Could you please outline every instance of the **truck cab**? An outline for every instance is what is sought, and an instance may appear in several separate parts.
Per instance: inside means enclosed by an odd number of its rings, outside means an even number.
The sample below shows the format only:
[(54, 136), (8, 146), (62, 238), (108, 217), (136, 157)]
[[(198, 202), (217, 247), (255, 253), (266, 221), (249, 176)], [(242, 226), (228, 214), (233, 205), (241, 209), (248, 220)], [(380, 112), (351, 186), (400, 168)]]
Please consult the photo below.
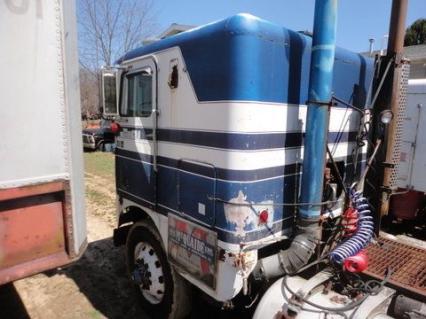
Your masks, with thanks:
[[(121, 131), (116, 140), (115, 160), (118, 203), (118, 224), (113, 236), (117, 244), (126, 244), (128, 269), (139, 290), (143, 306), (154, 316), (183, 315), (188, 303), (181, 300), (190, 293), (186, 287), (190, 283), (218, 302), (232, 302), (237, 295), (248, 295), (254, 286), (252, 273), (260, 259), (274, 253), (289, 242), (294, 233), (297, 194), (299, 190), (306, 119), (311, 38), (247, 14), (240, 14), (235, 16), (170, 37), (126, 53), (117, 63), (116, 67), (104, 70), (104, 95), (106, 115), (115, 117)], [(327, 185), (328, 214), (339, 216), (343, 206), (343, 191), (336, 186), (335, 169), (348, 181), (360, 174), (360, 168), (365, 165), (366, 147), (360, 147), (357, 138), (362, 122), (360, 114), (346, 106), (345, 102), (364, 108), (374, 62), (358, 54), (337, 48), (333, 90), (340, 101), (331, 105), (328, 144), (335, 161)]]

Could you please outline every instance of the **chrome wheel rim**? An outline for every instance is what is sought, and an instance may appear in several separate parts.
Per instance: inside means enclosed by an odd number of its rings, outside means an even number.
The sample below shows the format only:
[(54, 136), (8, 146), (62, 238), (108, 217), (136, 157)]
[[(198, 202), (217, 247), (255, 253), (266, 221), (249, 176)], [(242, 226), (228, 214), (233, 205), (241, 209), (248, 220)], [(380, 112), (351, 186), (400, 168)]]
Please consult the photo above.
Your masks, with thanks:
[(149, 243), (141, 242), (136, 245), (134, 252), (135, 268), (134, 266), (133, 278), (138, 285), (144, 298), (152, 304), (157, 304), (161, 302), (164, 296), (165, 290), (165, 280), (163, 270), (163, 268), (154, 248)]

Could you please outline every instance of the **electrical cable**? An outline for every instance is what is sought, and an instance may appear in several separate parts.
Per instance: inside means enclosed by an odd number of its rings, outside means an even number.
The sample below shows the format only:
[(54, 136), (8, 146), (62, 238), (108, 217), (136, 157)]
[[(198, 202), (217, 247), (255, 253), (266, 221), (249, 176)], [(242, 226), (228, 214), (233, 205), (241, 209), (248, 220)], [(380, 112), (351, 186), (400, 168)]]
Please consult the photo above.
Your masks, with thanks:
[[(304, 297), (298, 295), (290, 289), (287, 283), (287, 279), (288, 275), (285, 275), (282, 282), (285, 289), (291, 294), (297, 297), (298, 299), (311, 306), (322, 310), (332, 312), (341, 315), (341, 312), (349, 311), (357, 307), (363, 303), (370, 295), (374, 295), (380, 292), (380, 291), (389, 280), (392, 273), (391, 269), (388, 267), (386, 275), (384, 279), (380, 282), (376, 280), (369, 280), (363, 284), (370, 289), (366, 291), (364, 296), (361, 298), (348, 305), (340, 307), (328, 307), (320, 305), (308, 300)], [(378, 284), (378, 287), (375, 289), (370, 287), (369, 284), (374, 282)]]
[(238, 203), (225, 200), (220, 198), (214, 197), (209, 196), (208, 199), (211, 200), (220, 202), (231, 205), (240, 206), (246, 206), (250, 207), (258, 205), (265, 206), (287, 206), (291, 207), (298, 206), (319, 206), (338, 203), (344, 201), (341, 199), (339, 199), (331, 201), (326, 201), (314, 203), (315, 202), (295, 203), (264, 203), (260, 204), (252, 203)]
[(374, 224), (373, 217), (371, 214), (370, 206), (366, 198), (363, 196), (361, 191), (356, 191), (355, 189), (351, 189), (350, 194), (351, 200), (358, 213), (358, 224), (356, 232), (348, 239), (339, 244), (330, 254), (330, 260), (337, 264), (342, 264), (346, 258), (355, 255), (369, 244), (373, 236), (374, 230)]
[(334, 307), (336, 308), (331, 307), (327, 307), (325, 306), (319, 305), (308, 300), (304, 297), (300, 296), (289, 288), (287, 281), (287, 276), (284, 276), (283, 280), (283, 284), (286, 290), (287, 290), (293, 295), (297, 296), (298, 299), (311, 306), (325, 311), (338, 312), (344, 312), (352, 309), (360, 305), (368, 296), (369, 295), (366, 295), (354, 302), (348, 305), (340, 307)]
[(283, 277), (283, 282), (282, 280), (283, 285), (287, 291), (301, 300), (305, 303), (313, 307), (326, 311), (337, 313), (348, 311), (353, 309), (360, 305), (364, 301), (371, 295), (378, 293), (388, 281), (390, 277), (391, 273), (390, 267), (388, 268), (387, 273), (383, 281), (379, 282), (375, 280), (371, 280), (366, 282), (376, 282), (380, 285), (375, 290), (371, 289), (372, 290), (367, 292), (364, 296), (356, 301), (348, 305), (340, 307), (328, 307), (316, 304), (308, 300), (304, 297), (298, 295), (289, 288), (287, 282), (287, 275)]
[[(330, 252), (331, 248), (333, 242), (336, 242), (336, 240), (340, 235), (339, 242), (340, 240), (342, 235), (340, 231), (341, 230), (342, 230), (346, 227), (342, 225), (342, 218), (340, 217), (333, 229), (334, 230), (330, 235), (324, 245), (324, 249), (320, 258), (328, 256), (329, 252)], [(325, 253), (325, 250), (328, 246), (329, 248), (329, 249), (328, 253)]]
[[(298, 308), (304, 311), (309, 312), (321, 314), (324, 314), (326, 319), (327, 314), (333, 313), (341, 316), (346, 319), (348, 319), (347, 315), (345, 313), (333, 312), (321, 310), (318, 310), (306, 308), (302, 306)], [(287, 303), (287, 304), (290, 302), (285, 293), (284, 292), (283, 296)]]
[(335, 171), (336, 172), (334, 172), (339, 183), (344, 193), (347, 194), (347, 192), (346, 187), (340, 174), (339, 170), (332, 154), (327, 143), (326, 148), (326, 150), (328, 154), (330, 160)]

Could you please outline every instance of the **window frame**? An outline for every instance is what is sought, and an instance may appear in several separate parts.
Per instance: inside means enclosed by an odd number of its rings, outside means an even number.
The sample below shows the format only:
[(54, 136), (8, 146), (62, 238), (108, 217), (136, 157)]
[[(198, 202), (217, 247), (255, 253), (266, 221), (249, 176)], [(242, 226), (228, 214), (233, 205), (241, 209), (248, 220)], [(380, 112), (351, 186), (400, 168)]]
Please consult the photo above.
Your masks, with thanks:
[[(155, 91), (154, 74), (153, 69), (149, 66), (145, 66), (147, 67), (140, 68), (136, 70), (132, 70), (132, 72), (126, 72), (122, 74), (122, 78), (121, 83), (120, 90), (119, 113), (120, 117), (127, 118), (150, 118), (155, 108)], [(129, 93), (128, 86), (128, 76), (136, 76), (145, 73), (151, 77), (151, 112), (146, 116), (142, 116), (128, 115), (128, 91)]]

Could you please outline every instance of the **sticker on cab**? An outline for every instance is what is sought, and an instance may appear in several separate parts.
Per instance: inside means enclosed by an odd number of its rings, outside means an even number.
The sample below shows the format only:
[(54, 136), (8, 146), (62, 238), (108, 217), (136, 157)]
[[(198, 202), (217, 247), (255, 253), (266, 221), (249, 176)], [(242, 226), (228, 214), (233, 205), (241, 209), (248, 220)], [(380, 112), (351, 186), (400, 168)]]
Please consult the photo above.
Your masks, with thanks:
[(168, 214), (168, 252), (171, 262), (182, 268), (194, 277), (198, 279), (213, 289), (215, 288), (216, 278), (217, 259), (216, 256), (217, 234), (213, 231), (171, 214)]

